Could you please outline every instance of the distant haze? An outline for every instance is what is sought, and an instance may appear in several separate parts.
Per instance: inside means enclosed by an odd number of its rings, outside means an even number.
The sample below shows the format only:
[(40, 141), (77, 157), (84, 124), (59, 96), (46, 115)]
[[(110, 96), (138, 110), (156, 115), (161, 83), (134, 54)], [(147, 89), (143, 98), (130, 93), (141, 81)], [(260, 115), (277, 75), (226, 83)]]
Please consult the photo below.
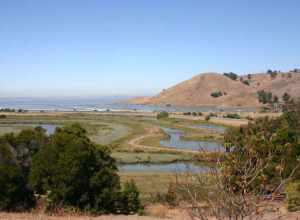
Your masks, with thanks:
[(91, 97), (107, 95), (124, 95), (128, 96), (157, 94), (163, 89), (187, 79), (200, 72), (235, 72), (239, 74), (261, 72), (270, 69), (286, 71), (295, 68), (299, 68), (300, 1), (296, 0), (254, 0), (248, 1), (234, 0), (206, 1), (186, 0), (155, 0), (149, 1), (131, 0), (127, 1), (119, 0), (108, 1), (60, 0), (43, 1), (37, 0), (1, 0), (0, 5), (0, 97)]

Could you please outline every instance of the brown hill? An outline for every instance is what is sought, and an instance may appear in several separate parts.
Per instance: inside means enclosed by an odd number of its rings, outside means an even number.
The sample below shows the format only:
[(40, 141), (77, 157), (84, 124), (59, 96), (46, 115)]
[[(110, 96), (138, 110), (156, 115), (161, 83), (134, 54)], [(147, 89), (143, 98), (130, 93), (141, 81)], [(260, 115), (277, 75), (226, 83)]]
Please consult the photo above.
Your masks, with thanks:
[[(294, 97), (300, 97), (300, 73), (278, 73), (274, 78), (269, 74), (252, 74), (249, 80), (246, 76), (240, 76), (237, 80), (233, 80), (226, 76), (216, 73), (204, 73), (196, 76), (189, 80), (180, 83), (163, 91), (156, 96), (147, 98), (145, 97), (133, 99), (129, 101), (129, 103), (140, 104), (167, 104), (185, 106), (211, 106), (230, 107), (228, 106), (254, 107), (262, 105), (258, 102), (257, 91), (262, 90), (270, 91), (271, 92), (279, 97), (281, 97), (283, 93), (287, 92)], [(212, 96), (213, 93), (218, 93), (222, 95), (218, 97)], [(249, 81), (249, 85), (247, 85), (240, 80)]]

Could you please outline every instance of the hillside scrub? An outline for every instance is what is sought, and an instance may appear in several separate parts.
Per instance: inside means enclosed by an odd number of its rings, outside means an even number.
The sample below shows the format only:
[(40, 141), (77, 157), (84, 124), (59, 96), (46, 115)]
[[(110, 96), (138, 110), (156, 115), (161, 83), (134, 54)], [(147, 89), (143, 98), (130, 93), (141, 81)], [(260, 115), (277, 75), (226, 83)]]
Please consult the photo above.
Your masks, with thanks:
[(223, 75), (233, 80), (237, 80), (238, 79), (238, 75), (232, 72), (228, 72), (230, 73), (224, 73)]
[(192, 209), (188, 209), (191, 215), (201, 219), (209, 219), (213, 217), (220, 219), (261, 219), (268, 209), (259, 203), (267, 196), (272, 199), (285, 192), (287, 193), (287, 202), (289, 210), (294, 211), (299, 210), (300, 198), (300, 189), (299, 185), (300, 175), (300, 103), (290, 102), (286, 107), (282, 116), (275, 119), (266, 118), (258, 119), (246, 126), (238, 128), (231, 128), (225, 133), (224, 144), (227, 153), (222, 156), (218, 161), (217, 166), (209, 169), (207, 175), (203, 175), (187, 174), (186, 181), (181, 181), (177, 182), (177, 192), (181, 199), (191, 204)]
[(216, 92), (212, 92), (211, 95), (212, 97), (216, 98), (224, 95), (223, 94), (221, 91), (214, 91)]
[(272, 92), (268, 92), (264, 90), (259, 90), (257, 93), (259, 102), (265, 104), (270, 103), (268, 104), (272, 104), (274, 100)]

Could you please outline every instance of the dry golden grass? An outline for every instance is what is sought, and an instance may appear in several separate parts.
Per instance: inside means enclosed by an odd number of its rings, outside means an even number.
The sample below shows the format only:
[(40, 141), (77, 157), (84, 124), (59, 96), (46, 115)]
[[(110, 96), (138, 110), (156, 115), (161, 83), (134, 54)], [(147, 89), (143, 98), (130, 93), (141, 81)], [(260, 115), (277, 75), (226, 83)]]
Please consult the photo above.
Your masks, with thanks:
[[(154, 97), (143, 97), (130, 100), (127, 102), (134, 104), (169, 104), (181, 106), (214, 106), (233, 107), (231, 106), (240, 107), (255, 107), (262, 106), (262, 104), (258, 102), (257, 95), (257, 91), (262, 90), (270, 91), (274, 94), (280, 97), (286, 92), (292, 95), (292, 97), (300, 97), (300, 74), (294, 73), (288, 74), (284, 73), (278, 74), (277, 78), (273, 78), (268, 74), (251, 74), (250, 85), (246, 85), (239, 80), (241, 79), (248, 80), (247, 76), (242, 76), (237, 80), (233, 80), (221, 74), (213, 73), (202, 73), (204, 74), (199, 74), (190, 79), (164, 90)], [(227, 94), (217, 98), (212, 97), (211, 93), (218, 91), (220, 91)], [(288, 77), (289, 74), (292, 77)]]
[(0, 220), (168, 220), (192, 220), (183, 212), (178, 210), (174, 210), (167, 208), (169, 207), (159, 205), (157, 206), (154, 205), (147, 211), (150, 216), (143, 216), (133, 215), (129, 216), (119, 215), (106, 215), (94, 217), (90, 216), (71, 215), (57, 216), (49, 216), (44, 214), (30, 213), (0, 213)]

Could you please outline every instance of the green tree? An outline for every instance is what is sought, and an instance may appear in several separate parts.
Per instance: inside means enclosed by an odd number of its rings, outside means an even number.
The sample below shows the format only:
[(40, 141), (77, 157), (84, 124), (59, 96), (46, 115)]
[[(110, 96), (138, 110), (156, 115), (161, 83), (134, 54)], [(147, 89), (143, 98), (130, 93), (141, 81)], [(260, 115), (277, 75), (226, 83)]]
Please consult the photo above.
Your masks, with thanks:
[(35, 201), (32, 190), (28, 186), (28, 176), (32, 158), (37, 152), (41, 148), (47, 143), (48, 139), (43, 129), (39, 127), (32, 129), (28, 129), (21, 131), (18, 135), (10, 134), (3, 135), (0, 139), (0, 210), (21, 210), (30, 208), (34, 205)]
[(259, 90), (257, 93), (259, 102), (264, 103), (262, 104), (272, 103), (272, 98), (273, 96), (271, 92), (268, 92), (264, 90)]
[(211, 93), (211, 96), (215, 98), (219, 97), (223, 95), (221, 91), (215, 91)]
[(120, 197), (118, 204), (119, 204), (118, 211), (124, 214), (132, 214), (137, 212), (141, 207), (140, 201), (139, 198), (139, 192), (137, 188), (137, 187), (133, 181), (129, 181), (131, 182), (127, 182), (124, 184), (122, 192), (120, 194), (119, 199)]
[(233, 80), (237, 80), (238, 79), (238, 75), (232, 72), (228, 72), (230, 73), (224, 73), (223, 75)]
[(0, 211), (22, 211), (31, 208), (35, 203), (35, 199), (33, 193), (27, 186), (27, 178), (23, 171), (23, 170), (16, 157), (16, 153), (14, 150), (4, 137), (1, 137), (0, 140)]
[(282, 97), (282, 99), (285, 103), (286, 102), (290, 101), (291, 97), (287, 92), (285, 92)]
[[(245, 167), (244, 161), (250, 161), (253, 166), (257, 165), (258, 158), (267, 166), (253, 182), (252, 187), (262, 186), (267, 187), (263, 190), (271, 189), (279, 183), (281, 179), (286, 179), (298, 162), (298, 159), (300, 155), (300, 149), (299, 134), (296, 132), (299, 128), (299, 124), (295, 124), (295, 117), (299, 123), (300, 115), (293, 115), (289, 112), (276, 119), (268, 119), (270, 118), (259, 119), (245, 127), (229, 130), (225, 136), (225, 145), (229, 148), (231, 153), (227, 155), (227, 159), (225, 165), (226, 172), (233, 182), (239, 182), (242, 170), (239, 170), (240, 167)], [(300, 174), (297, 170), (295, 174), (295, 178), (299, 178)], [(292, 120), (288, 118), (294, 118)]]
[(49, 192), (48, 198), (50, 202), (48, 208), (51, 209), (60, 206), (72, 206), (77, 208), (95, 213), (107, 213), (116, 212), (116, 205), (120, 189), (120, 182), (115, 161), (110, 155), (106, 147), (102, 146), (97, 146), (92, 143), (86, 135), (86, 131), (78, 124), (74, 124), (64, 128), (58, 128), (51, 138), (50, 143), (40, 150), (33, 159), (30, 176), (30, 184), (37, 193), (42, 194)]
[(165, 111), (162, 111), (158, 113), (156, 117), (158, 118), (156, 119), (164, 119), (169, 117), (169, 113)]

